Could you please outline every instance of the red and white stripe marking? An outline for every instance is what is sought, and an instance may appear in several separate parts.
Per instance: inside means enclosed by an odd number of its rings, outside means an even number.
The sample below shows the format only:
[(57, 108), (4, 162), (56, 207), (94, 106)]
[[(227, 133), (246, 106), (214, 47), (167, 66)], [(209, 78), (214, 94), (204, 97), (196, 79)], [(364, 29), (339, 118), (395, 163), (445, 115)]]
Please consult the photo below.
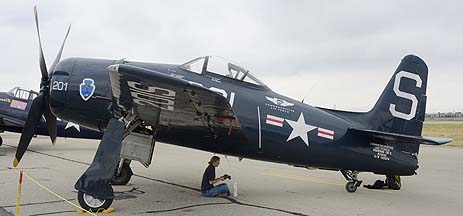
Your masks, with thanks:
[(266, 122), (268, 124), (275, 125), (273, 126), (283, 127), (284, 119), (285, 118), (282, 118), (270, 115), (267, 115)]
[(19, 109), (24, 110), (26, 109), (27, 105), (27, 103), (25, 102), (15, 100), (11, 100), (13, 101), (11, 102), (10, 107)]
[(334, 131), (321, 128), (318, 128), (318, 136), (321, 137), (322, 137), (333, 140), (334, 138)]

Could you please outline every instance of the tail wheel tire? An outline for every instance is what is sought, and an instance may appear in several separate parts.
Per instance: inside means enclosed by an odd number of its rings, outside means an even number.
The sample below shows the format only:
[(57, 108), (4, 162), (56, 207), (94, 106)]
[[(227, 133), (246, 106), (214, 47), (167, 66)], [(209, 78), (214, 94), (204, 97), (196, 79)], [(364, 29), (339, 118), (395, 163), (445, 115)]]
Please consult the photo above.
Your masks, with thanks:
[(110, 182), (113, 185), (126, 185), (130, 180), (133, 174), (133, 173), (129, 165), (124, 163), (122, 167), (121, 166), (121, 171), (119, 175), (117, 175), (117, 169), (116, 171), (112, 178)]
[(79, 190), (78, 195), (78, 201), (81, 207), (87, 210), (92, 212), (96, 212), (104, 210), (109, 208), (113, 201), (113, 198), (109, 199), (100, 199), (93, 196), (85, 193)]
[(352, 181), (348, 181), (350, 182), (347, 182), (345, 187), (348, 192), (353, 193), (357, 190), (357, 187), (356, 182)]

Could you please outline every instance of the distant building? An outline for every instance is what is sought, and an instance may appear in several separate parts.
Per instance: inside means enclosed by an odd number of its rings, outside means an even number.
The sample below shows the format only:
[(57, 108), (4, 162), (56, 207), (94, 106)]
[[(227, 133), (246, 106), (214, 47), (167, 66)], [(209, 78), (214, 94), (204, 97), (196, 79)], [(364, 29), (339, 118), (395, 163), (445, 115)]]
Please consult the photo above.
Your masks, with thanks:
[(446, 119), (455, 118), (463, 118), (463, 113), (461, 112), (439, 112), (437, 113), (428, 113), (425, 115), (426, 119), (431, 119), (442, 118)]

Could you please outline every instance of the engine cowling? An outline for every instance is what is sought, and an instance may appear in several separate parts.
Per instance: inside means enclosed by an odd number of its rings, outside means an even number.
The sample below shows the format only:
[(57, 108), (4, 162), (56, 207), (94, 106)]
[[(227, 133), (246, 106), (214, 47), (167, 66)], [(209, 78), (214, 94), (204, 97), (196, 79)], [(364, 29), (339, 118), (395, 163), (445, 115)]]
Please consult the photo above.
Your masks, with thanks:
[(59, 118), (79, 124), (93, 129), (102, 130), (105, 128), (107, 123), (112, 116), (112, 110), (111, 106), (112, 102), (111, 93), (108, 70), (108, 66), (115, 63), (115, 60), (90, 59), (84, 58), (71, 58), (60, 61), (53, 73), (50, 83), (50, 104), (52, 112)]

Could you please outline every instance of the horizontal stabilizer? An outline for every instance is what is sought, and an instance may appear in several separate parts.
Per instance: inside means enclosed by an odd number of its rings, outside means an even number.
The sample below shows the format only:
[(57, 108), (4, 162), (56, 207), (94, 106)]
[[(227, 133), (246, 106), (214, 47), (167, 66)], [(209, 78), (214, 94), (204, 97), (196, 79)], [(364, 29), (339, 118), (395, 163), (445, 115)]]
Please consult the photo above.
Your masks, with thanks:
[(372, 130), (362, 129), (351, 128), (348, 130), (355, 132), (362, 133), (375, 138), (382, 139), (386, 141), (390, 141), (399, 143), (403, 144), (410, 143), (415, 144), (436, 145), (440, 145), (448, 143), (452, 141), (454, 139), (448, 138), (433, 137), (419, 136), (408, 135), (393, 133), (385, 132)]

